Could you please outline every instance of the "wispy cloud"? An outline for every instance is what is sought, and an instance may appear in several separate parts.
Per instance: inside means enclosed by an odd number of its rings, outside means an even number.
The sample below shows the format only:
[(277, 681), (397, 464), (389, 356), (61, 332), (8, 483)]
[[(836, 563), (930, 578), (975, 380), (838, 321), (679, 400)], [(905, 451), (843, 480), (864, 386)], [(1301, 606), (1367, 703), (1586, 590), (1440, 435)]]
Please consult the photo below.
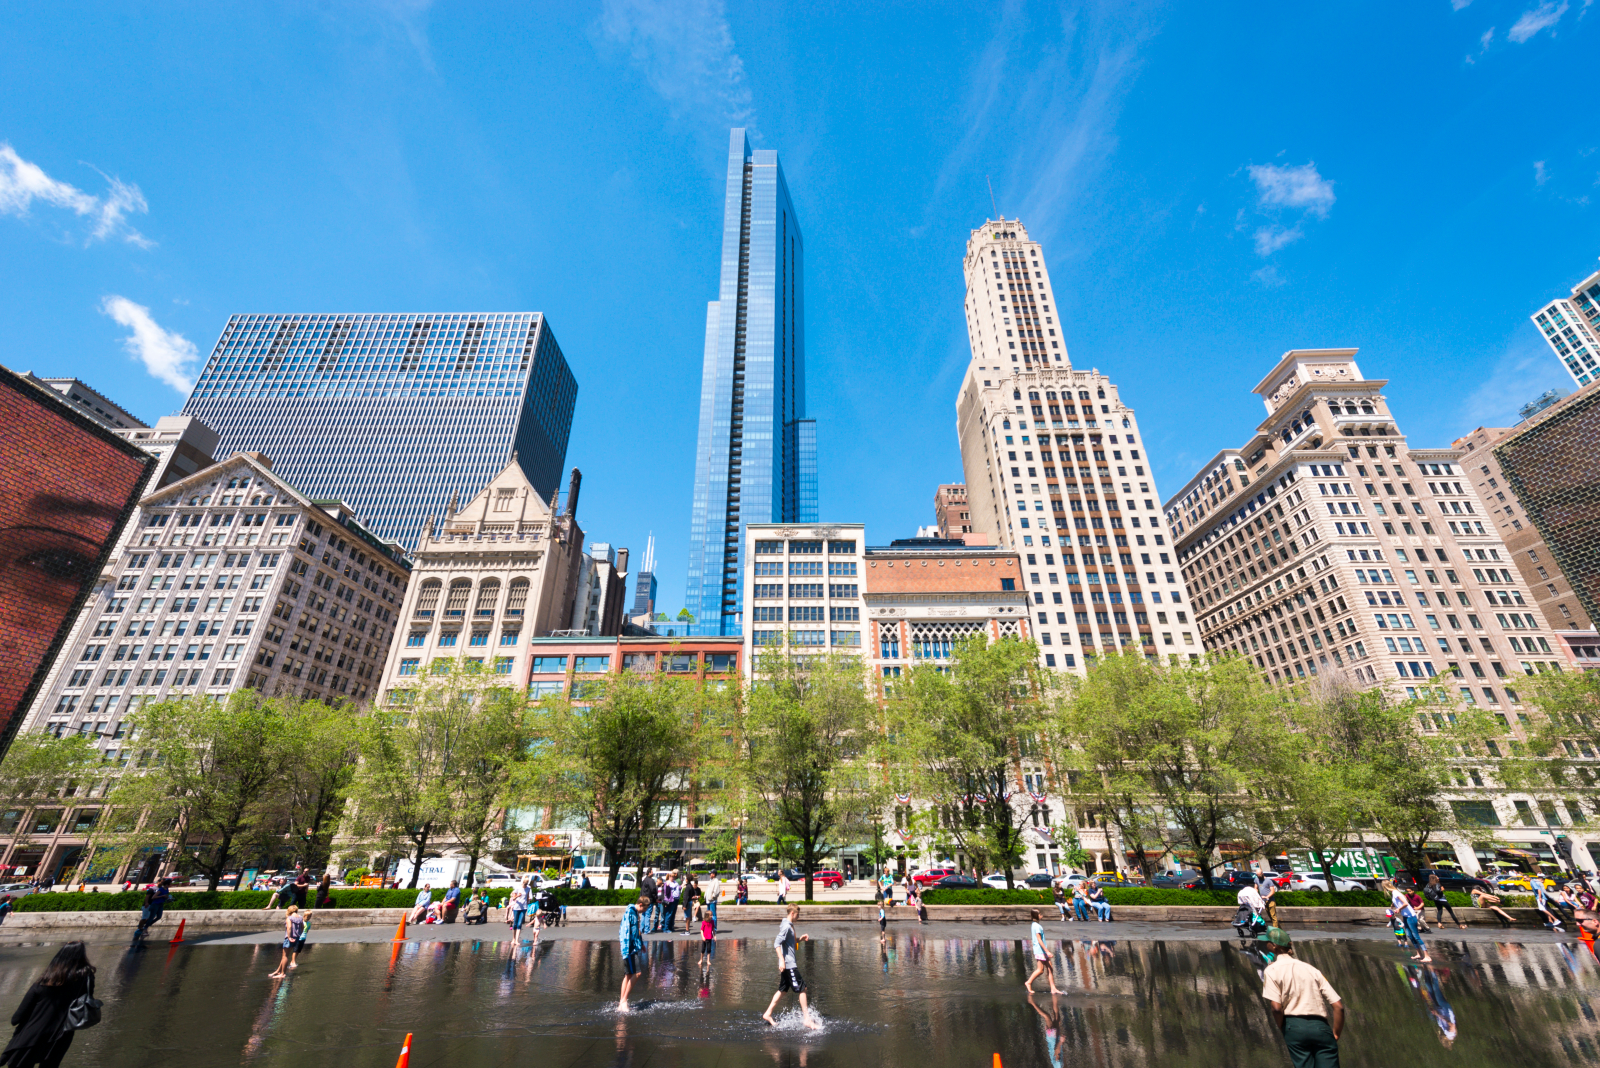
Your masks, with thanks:
[(970, 67), (962, 104), (954, 120), (962, 133), (943, 161), (925, 210), (943, 226), (954, 196), (961, 214), (992, 211), (983, 178), (991, 175), (1000, 214), (1024, 219), (1033, 238), (1047, 242), (1064, 231), (1081, 229), (1080, 205), (1093, 197), (1093, 182), (1116, 148), (1115, 124), (1139, 70), (1139, 47), (1158, 30), (1156, 19), (1141, 4), (1083, 5), (1061, 13), (1053, 25), (1037, 11), (1015, 2), (999, 6), (995, 28)]
[(1554, 27), (1569, 8), (1569, 4), (1563, 0), (1559, 4), (1551, 0), (1522, 14), (1507, 33), (1508, 39), (1515, 43), (1524, 43), (1542, 31)]
[(181, 392), (187, 393), (193, 386), (198, 353), (195, 345), (180, 334), (163, 329), (151, 317), (149, 309), (121, 296), (109, 295), (101, 302), (101, 311), (132, 332), (123, 342), (127, 351), (142, 362), (152, 376)]
[(22, 158), (9, 143), (0, 142), (0, 215), (28, 216), (35, 203), (69, 211), (92, 222), (88, 242), (116, 237), (140, 247), (151, 247), (153, 243), (127, 224), (129, 214), (146, 214), (148, 206), (142, 193), (137, 186), (106, 175), (110, 188), (104, 196), (91, 195), (65, 182), (53, 178), (36, 164)]
[(1469, 6), (1472, 0), (1451, 0), (1452, 10), (1459, 11), (1464, 9)]
[(1465, 424), (1455, 433), (1463, 434), (1478, 426), (1512, 426), (1520, 419), (1519, 408), (1550, 388), (1573, 389), (1572, 382), (1554, 354), (1528, 323), (1513, 336), (1486, 379), (1466, 399), (1460, 410)]
[(667, 102), (676, 117), (689, 113), (713, 114), (720, 125), (753, 125), (752, 96), (721, 0), (686, 0), (677, 4), (661, 0), (605, 0), (598, 27), (607, 40), (626, 49), (632, 62), (640, 69), (651, 88)]
[[(1336, 200), (1333, 182), (1320, 174), (1314, 161), (1299, 165), (1249, 165), (1246, 170), (1256, 189), (1255, 213), (1266, 218), (1256, 224), (1253, 234), (1254, 250), (1259, 257), (1266, 258), (1304, 237), (1306, 219), (1325, 219)], [(1285, 283), (1276, 270), (1262, 269), (1253, 275), (1258, 282), (1273, 286)], [(1248, 209), (1241, 208), (1236, 219), (1236, 230), (1241, 232), (1251, 228)], [(1287, 215), (1293, 222), (1285, 222)]]
[(1268, 226), (1257, 229), (1254, 235), (1255, 249), (1259, 256), (1266, 257), (1305, 236), (1302, 229), (1298, 224), (1290, 228), (1275, 226)]
[(1534, 178), (1536, 185), (1542, 186), (1548, 182), (1550, 176), (1548, 173), (1545, 161), (1535, 161), (1533, 165), (1534, 169)]
[(1335, 201), (1333, 182), (1322, 177), (1313, 161), (1300, 166), (1254, 165), (1247, 168), (1250, 176), (1256, 184), (1259, 204), (1264, 207), (1302, 209), (1320, 218), (1325, 218)]
[(1479, 40), (1480, 50), (1475, 54), (1468, 54), (1465, 58), (1466, 63), (1475, 64), (1478, 58), (1487, 52), (1494, 39), (1496, 28), (1492, 26), (1481, 35)]

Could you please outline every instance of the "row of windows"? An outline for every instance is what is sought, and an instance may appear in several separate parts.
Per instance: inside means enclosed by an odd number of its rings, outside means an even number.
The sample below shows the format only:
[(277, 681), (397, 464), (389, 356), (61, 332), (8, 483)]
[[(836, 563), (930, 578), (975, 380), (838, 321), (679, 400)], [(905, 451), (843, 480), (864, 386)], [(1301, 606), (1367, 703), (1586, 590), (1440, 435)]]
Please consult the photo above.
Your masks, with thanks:
[(836, 647), (859, 647), (861, 643), (861, 633), (857, 630), (840, 631), (808, 630), (785, 631), (756, 629), (751, 631), (753, 644), (757, 646), (778, 645), (783, 644), (786, 636), (790, 646), (825, 646), (830, 644)]
[[(824, 574), (823, 561), (790, 561), (787, 574), (791, 576), (820, 576)], [(828, 561), (826, 575), (852, 577), (858, 574), (856, 561)], [(754, 564), (754, 576), (759, 577), (779, 577), (785, 574), (783, 562), (758, 562)]]
[[(702, 658), (697, 653), (662, 653), (647, 652), (622, 654), (621, 670), (635, 672), (656, 670), (659, 662), (660, 669), (670, 673), (692, 673), (697, 671)], [(576, 674), (610, 672), (612, 656), (608, 655), (575, 655), (570, 658)], [(738, 653), (725, 653), (705, 653), (703, 660), (706, 670), (712, 673), (736, 672), (738, 664)], [(531, 667), (532, 673), (566, 673), (569, 658), (565, 655), (551, 656), (532, 657)]]
[[(789, 598), (823, 598), (824, 583), (791, 583), (787, 588)], [(860, 585), (853, 583), (847, 584), (825, 584), (830, 598), (858, 598)], [(784, 596), (785, 586), (781, 584), (752, 584), (752, 596), (756, 598), (780, 598)], [(1001, 580), (1008, 583), (1013, 580)]]
[[(824, 542), (820, 540), (792, 540), (788, 543), (788, 552), (792, 555), (823, 553)], [(760, 555), (784, 554), (785, 542), (778, 540), (756, 540), (755, 545), (755, 554)], [(826, 542), (828, 554), (855, 555), (857, 545), (856, 541), (830, 540)]]

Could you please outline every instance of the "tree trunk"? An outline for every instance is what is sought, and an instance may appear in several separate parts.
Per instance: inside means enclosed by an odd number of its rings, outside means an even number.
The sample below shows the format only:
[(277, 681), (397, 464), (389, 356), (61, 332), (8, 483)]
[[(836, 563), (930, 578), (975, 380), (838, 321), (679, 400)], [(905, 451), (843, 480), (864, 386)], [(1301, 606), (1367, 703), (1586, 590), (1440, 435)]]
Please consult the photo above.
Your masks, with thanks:
[(231, 851), (232, 833), (224, 833), (217, 847), (214, 866), (209, 874), (208, 884), (207, 888), (208, 892), (216, 892), (221, 875), (225, 869), (226, 861)]
[(416, 889), (420, 878), (420, 869), (427, 843), (430, 837), (430, 824), (424, 823), (421, 828), (419, 834), (413, 839), (416, 843), (416, 849), (413, 860), (413, 872), (407, 889)]
[(1333, 892), (1337, 888), (1331, 869), (1331, 862), (1328, 850), (1317, 850), (1317, 857), (1329, 892)]

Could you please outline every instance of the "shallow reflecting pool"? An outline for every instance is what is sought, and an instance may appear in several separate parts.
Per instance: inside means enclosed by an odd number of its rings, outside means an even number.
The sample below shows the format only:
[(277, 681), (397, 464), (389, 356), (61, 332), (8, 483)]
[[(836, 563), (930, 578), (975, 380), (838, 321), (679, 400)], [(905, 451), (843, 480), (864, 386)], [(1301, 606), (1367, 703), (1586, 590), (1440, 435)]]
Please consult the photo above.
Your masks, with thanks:
[[(721, 941), (708, 984), (700, 982), (698, 945), (688, 940), (652, 942), (649, 983), (628, 1015), (615, 1012), (619, 959), (615, 942), (555, 941), (533, 947), (493, 941), (437, 943), (312, 945), (287, 981), (267, 979), (279, 956), (274, 945), (159, 945), (135, 955), (107, 945), (92, 947), (106, 1021), (77, 1037), (68, 1066), (336, 1065), (349, 1068), (394, 1065), (405, 1032), (416, 1033), (412, 1065), (720, 1065), (899, 1065), (988, 1067), (998, 1051), (1005, 1066), (1287, 1065), (1282, 1043), (1269, 1029), (1255, 959), (1226, 942), (1055, 942), (1061, 997), (1025, 996), (1020, 983), (1031, 967), (1022, 940), (934, 939), (900, 932), (881, 947), (873, 937), (802, 944), (799, 962), (826, 1024), (820, 1033), (801, 1028), (791, 999), (777, 1029), (759, 1019), (774, 988), (775, 958), (767, 942)], [(1351, 1012), (1341, 1054), (1344, 1065), (1504, 1066), (1600, 1063), (1600, 1030), (1594, 1013), (1600, 966), (1568, 945), (1433, 944), (1439, 965), (1420, 969), (1391, 943), (1329, 940), (1299, 943), (1298, 953), (1325, 972)], [(0, 1007), (9, 1012), (55, 950), (43, 946), (0, 949)]]

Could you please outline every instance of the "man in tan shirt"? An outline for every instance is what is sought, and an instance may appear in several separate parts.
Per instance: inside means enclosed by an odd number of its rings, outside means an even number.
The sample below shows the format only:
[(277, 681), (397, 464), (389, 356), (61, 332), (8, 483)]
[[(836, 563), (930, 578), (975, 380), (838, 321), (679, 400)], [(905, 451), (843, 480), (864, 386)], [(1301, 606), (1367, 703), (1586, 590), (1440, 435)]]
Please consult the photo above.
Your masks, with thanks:
[(1295, 958), (1288, 933), (1274, 926), (1259, 938), (1271, 945), (1277, 956), (1263, 971), (1264, 995), (1287, 1044), (1294, 1068), (1339, 1068), (1337, 1041), (1344, 1024), (1344, 1011), (1341, 999), (1318, 969)]

